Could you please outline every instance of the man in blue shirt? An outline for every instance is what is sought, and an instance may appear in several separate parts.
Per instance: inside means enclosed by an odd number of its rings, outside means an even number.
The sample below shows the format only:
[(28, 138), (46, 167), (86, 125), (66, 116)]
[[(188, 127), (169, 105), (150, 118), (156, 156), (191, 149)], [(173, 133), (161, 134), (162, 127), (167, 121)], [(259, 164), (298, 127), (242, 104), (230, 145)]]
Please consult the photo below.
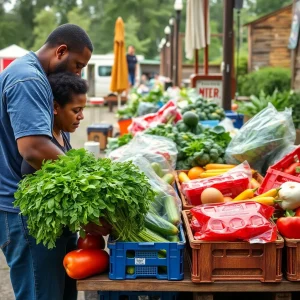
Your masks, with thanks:
[[(64, 288), (68, 283), (65, 278), (62, 262), (70, 236), (63, 235), (57, 242), (56, 247), (51, 250), (46, 249), (42, 244), (36, 245), (35, 241), (28, 233), (26, 218), (19, 214), (19, 210), (13, 207), (14, 196), (18, 183), (21, 179), (21, 165), (23, 157), (34, 169), (40, 169), (43, 160), (54, 159), (63, 153), (51, 140), (52, 136), (53, 110), (53, 97), (51, 88), (46, 75), (59, 72), (68, 71), (80, 75), (82, 69), (87, 65), (93, 50), (93, 45), (85, 31), (76, 25), (64, 24), (56, 29), (50, 34), (45, 43), (36, 53), (32, 52), (16, 60), (0, 74), (0, 197), (0, 245), (10, 269), (11, 280), (16, 300), (48, 300), (77, 299), (76, 287), (74, 282), (68, 287)], [(91, 231), (97, 231), (96, 226), (91, 225)]]
[(126, 56), (127, 60), (129, 77), (129, 81), (131, 86), (133, 87), (135, 84), (136, 70), (137, 58), (135, 54), (135, 49), (131, 44), (128, 48), (128, 52)]

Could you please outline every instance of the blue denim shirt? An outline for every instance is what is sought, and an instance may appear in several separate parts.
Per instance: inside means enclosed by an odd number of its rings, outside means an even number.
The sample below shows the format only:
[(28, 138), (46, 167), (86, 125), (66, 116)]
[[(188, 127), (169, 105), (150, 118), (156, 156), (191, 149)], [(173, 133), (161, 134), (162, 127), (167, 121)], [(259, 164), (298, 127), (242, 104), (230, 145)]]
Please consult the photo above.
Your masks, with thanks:
[(32, 51), (30, 53), (16, 60), (12, 63), (0, 75), (0, 210), (11, 212), (19, 212), (19, 210), (13, 207), (14, 196), (18, 183), (21, 179), (21, 168), (22, 158), (17, 147), (17, 139), (27, 136), (38, 135), (43, 135), (52, 137), (53, 109), (53, 97), (51, 88), (46, 75), (36, 55)]

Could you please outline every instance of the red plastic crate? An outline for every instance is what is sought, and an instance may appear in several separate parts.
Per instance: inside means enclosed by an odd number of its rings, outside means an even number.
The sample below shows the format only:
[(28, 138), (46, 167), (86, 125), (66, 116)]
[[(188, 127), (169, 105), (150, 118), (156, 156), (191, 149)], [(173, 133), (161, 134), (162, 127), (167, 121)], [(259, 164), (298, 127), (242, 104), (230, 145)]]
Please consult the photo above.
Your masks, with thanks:
[(300, 177), (293, 176), (283, 172), (283, 170), (291, 165), (295, 160), (297, 157), (300, 161), (300, 147), (297, 147), (294, 151), (285, 156), (285, 157), (269, 168), (260, 188), (259, 187), (258, 193), (261, 194), (273, 188), (277, 188), (281, 186), (284, 182), (290, 181), (295, 182), (300, 182)]

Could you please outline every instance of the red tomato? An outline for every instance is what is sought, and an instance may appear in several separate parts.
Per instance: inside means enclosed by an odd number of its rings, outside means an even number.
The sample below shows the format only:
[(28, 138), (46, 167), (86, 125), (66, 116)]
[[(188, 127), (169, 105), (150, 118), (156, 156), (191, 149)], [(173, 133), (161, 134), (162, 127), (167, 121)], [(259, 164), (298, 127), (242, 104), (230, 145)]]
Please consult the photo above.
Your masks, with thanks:
[(85, 238), (83, 238), (79, 237), (77, 244), (77, 248), (80, 249), (104, 249), (105, 247), (105, 241), (103, 237), (104, 236), (95, 236), (91, 234), (87, 233)]
[(294, 216), (296, 217), (282, 217), (278, 219), (276, 223), (278, 230), (280, 234), (287, 238), (294, 239), (300, 239), (300, 217)]
[(298, 208), (297, 208), (295, 212), (295, 216), (300, 217), (300, 207)]
[(68, 276), (74, 279), (81, 279), (97, 274), (101, 273), (107, 270), (109, 265), (109, 256), (107, 252), (103, 250), (99, 249), (82, 249), (76, 250), (70, 252), (64, 257), (63, 264)]

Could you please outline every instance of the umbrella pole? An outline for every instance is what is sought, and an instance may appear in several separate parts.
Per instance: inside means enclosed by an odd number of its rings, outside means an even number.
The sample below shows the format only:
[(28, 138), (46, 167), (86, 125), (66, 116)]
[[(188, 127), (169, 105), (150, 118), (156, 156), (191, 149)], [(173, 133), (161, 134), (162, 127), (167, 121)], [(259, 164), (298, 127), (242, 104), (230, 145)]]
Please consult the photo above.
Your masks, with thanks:
[(117, 96), (118, 104), (118, 109), (122, 108), (121, 107), (121, 95), (119, 92)]

